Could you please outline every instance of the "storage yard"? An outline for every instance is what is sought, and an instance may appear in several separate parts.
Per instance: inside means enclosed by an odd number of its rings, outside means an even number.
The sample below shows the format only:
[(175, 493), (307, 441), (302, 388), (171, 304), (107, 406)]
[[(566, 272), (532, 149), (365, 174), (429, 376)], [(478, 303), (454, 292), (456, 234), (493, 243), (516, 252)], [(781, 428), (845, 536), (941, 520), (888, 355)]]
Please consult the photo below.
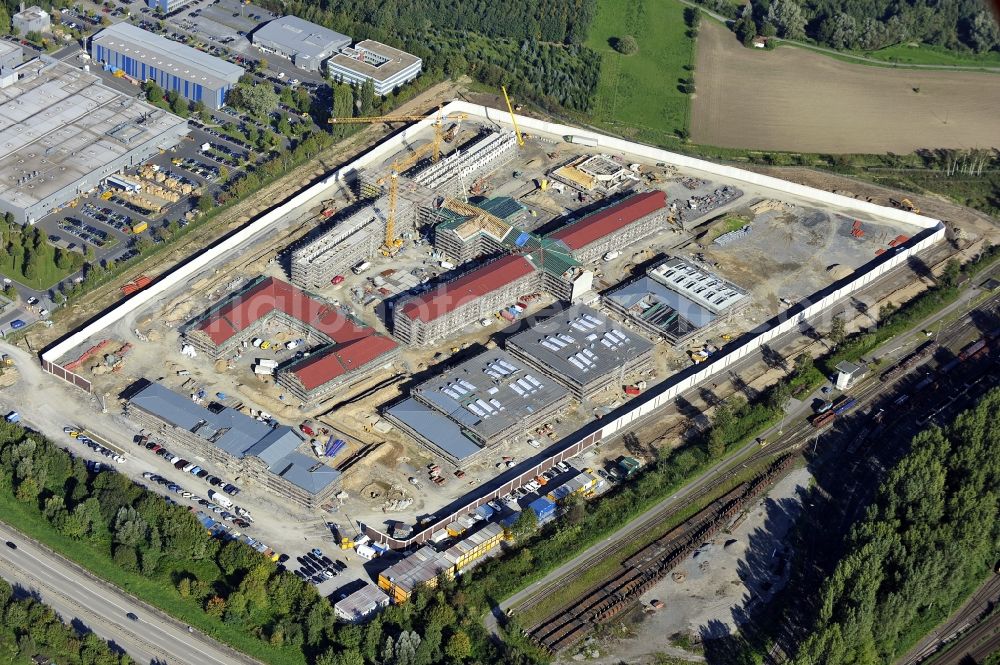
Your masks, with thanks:
[[(246, 245), (237, 257), (221, 260), (64, 354), (58, 361), (116, 409), (127, 406), (137, 382), (148, 381), (215, 414), (240, 414), (258, 427), (284, 427), (281, 445), (231, 444), (219, 458), (207, 450), (185, 452), (268, 495), (305, 520), (334, 518), (342, 531), (360, 523), (405, 538), (417, 524), (441, 517), (441, 509), (499, 478), (518, 465), (689, 368), (702, 363), (783, 310), (843, 279), (920, 232), (922, 228), (849, 208), (836, 209), (795, 194), (593, 145), (580, 137), (531, 133), (520, 147), (517, 133), (482, 117), (447, 112), (375, 159), (362, 158), (344, 182), (333, 185)], [(599, 494), (613, 479), (580, 466), (533, 471), (490, 504), (501, 519), (533, 506), (540, 518), (569, 493)], [(219, 445), (211, 433), (189, 441), (158, 421), (134, 418), (135, 426), (175, 447)], [(610, 440), (588, 464), (600, 469), (628, 453), (620, 441)]]

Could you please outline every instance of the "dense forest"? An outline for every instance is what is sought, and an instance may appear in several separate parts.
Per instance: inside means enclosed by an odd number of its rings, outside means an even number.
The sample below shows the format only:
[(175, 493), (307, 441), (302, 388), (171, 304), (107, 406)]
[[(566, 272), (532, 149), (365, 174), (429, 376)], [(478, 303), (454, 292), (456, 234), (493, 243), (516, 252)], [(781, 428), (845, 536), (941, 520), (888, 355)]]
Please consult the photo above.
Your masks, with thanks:
[(16, 597), (13, 588), (4, 580), (0, 580), (0, 650), (5, 662), (26, 663), (36, 655), (44, 656), (61, 665), (130, 665), (134, 662), (129, 656), (113, 651), (107, 643), (92, 633), (80, 634), (64, 623), (52, 609), (32, 597)]
[(493, 88), (504, 82), (514, 97), (532, 101), (550, 109), (563, 106), (577, 110), (588, 110), (599, 74), (600, 56), (582, 45), (595, 11), (596, 0), (515, 0), (505, 3), (480, 1), (434, 0), (368, 2), (364, 0), (330, 0), (323, 2), (265, 0), (259, 4), (272, 10), (296, 15), (347, 34), (356, 40), (371, 38), (405, 49), (423, 59), (425, 75), (434, 78), (467, 74)]
[(996, 543), (1000, 533), (997, 517), (1000, 482), (1000, 424), (995, 417), (1000, 410), (1000, 388), (987, 394), (976, 407), (960, 415), (947, 429), (932, 428), (913, 438), (911, 451), (890, 471), (866, 517), (852, 528), (846, 550), (819, 593), (817, 617), (810, 635), (803, 641), (795, 662), (799, 665), (893, 662), (914, 640), (948, 615), (988, 575), (996, 556)]
[(866, 0), (752, 0), (752, 16), (759, 34), (796, 39), (810, 38), (821, 44), (837, 49), (874, 50), (899, 43), (916, 42), (957, 51), (972, 51), (980, 53), (1000, 48), (1000, 31), (981, 0)]

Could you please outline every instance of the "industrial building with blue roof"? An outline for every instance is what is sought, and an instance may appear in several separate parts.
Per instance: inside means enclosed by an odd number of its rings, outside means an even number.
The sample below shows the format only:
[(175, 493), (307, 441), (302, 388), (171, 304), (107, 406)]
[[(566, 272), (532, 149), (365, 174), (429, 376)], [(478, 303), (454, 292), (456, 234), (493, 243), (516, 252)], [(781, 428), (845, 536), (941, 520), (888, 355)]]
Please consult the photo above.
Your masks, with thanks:
[(185, 448), (184, 453), (210, 460), (226, 471), (215, 475), (237, 475), (254, 480), (272, 492), (313, 510), (329, 499), (335, 491), (341, 473), (313, 457), (297, 451), (303, 441), (292, 428), (281, 425), (275, 426), (250, 417), (231, 407), (215, 404), (205, 407), (158, 383), (147, 383), (134, 389), (127, 399), (126, 414), (172, 444), (176, 442)]

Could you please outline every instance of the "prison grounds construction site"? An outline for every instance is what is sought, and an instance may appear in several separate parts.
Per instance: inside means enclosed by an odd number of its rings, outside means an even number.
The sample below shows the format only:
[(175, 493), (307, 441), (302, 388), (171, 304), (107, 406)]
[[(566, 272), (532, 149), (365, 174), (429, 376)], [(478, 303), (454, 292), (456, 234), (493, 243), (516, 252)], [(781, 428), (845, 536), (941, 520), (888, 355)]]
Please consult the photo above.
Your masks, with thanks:
[(651, 423), (685, 391), (723, 377), (762, 348), (844, 302), (945, 237), (945, 225), (936, 219), (494, 108), (453, 101), (161, 275), (136, 282), (121, 301), (41, 353), (42, 369), (106, 401), (117, 420), (210, 473), (264, 495), (281, 509), (285, 525), (322, 519), (384, 551), (433, 543), (451, 546), (437, 553), (423, 547), (379, 575), (379, 585), (397, 601), (442, 570), (461, 568), (493, 549), (503, 534), (492, 525), (530, 508), (544, 518), (569, 494), (599, 492), (607, 479), (580, 460), (600, 444), (601, 455), (619, 454), (622, 435)]

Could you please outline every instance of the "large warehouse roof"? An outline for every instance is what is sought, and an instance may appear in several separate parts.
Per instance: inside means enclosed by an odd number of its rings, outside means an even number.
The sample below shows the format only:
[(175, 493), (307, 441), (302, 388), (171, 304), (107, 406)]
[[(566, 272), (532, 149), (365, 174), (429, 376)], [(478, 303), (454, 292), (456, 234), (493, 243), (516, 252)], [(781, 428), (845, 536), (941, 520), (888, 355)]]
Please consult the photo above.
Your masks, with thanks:
[(174, 146), (184, 130), (185, 120), (103, 85), (98, 77), (61, 63), (33, 61), (19, 67), (21, 78), (14, 84), (0, 90), (0, 199), (15, 207), (24, 209), (62, 190), (150, 141), (162, 141), (161, 148)]
[(434, 377), (411, 390), (411, 396), (427, 404), (463, 428), (472, 432), (483, 441), (487, 441), (526, 421), (568, 396), (568, 391), (549, 377), (540, 374), (504, 351), (495, 350), (480, 354)]
[(269, 471), (313, 494), (318, 493), (339, 477), (340, 473), (329, 466), (316, 464), (315, 460), (296, 451), (302, 441), (294, 431), (287, 426), (271, 427), (228, 407), (216, 411), (203, 407), (157, 383), (149, 383), (129, 399), (130, 408), (137, 408), (179, 429), (186, 430), (218, 447), (234, 457), (256, 456), (268, 465)]
[(345, 35), (294, 16), (283, 16), (267, 23), (255, 31), (251, 36), (254, 43), (277, 47), (284, 53), (305, 55), (318, 60), (325, 58), (351, 43), (351, 38)]
[(418, 319), (425, 323), (432, 321), (511, 282), (535, 271), (535, 267), (521, 255), (509, 255), (487, 264), (455, 279), (447, 282), (418, 297), (407, 300), (400, 308), (402, 314), (411, 319)]
[(245, 72), (242, 67), (182, 44), (170, 40), (127, 23), (122, 22), (109, 26), (92, 37), (92, 43), (101, 45), (173, 75), (212, 88), (220, 88), (236, 83)]
[(585, 385), (618, 370), (637, 358), (650, 352), (653, 347), (651, 342), (632, 331), (628, 331), (589, 306), (575, 305), (534, 325), (507, 340), (508, 347), (517, 349), (549, 374), (567, 378), (578, 384)]
[(578, 250), (631, 224), (648, 215), (666, 207), (667, 201), (665, 191), (655, 190), (650, 192), (634, 194), (612, 205), (584, 217), (550, 234), (549, 238), (562, 241), (572, 250)]

